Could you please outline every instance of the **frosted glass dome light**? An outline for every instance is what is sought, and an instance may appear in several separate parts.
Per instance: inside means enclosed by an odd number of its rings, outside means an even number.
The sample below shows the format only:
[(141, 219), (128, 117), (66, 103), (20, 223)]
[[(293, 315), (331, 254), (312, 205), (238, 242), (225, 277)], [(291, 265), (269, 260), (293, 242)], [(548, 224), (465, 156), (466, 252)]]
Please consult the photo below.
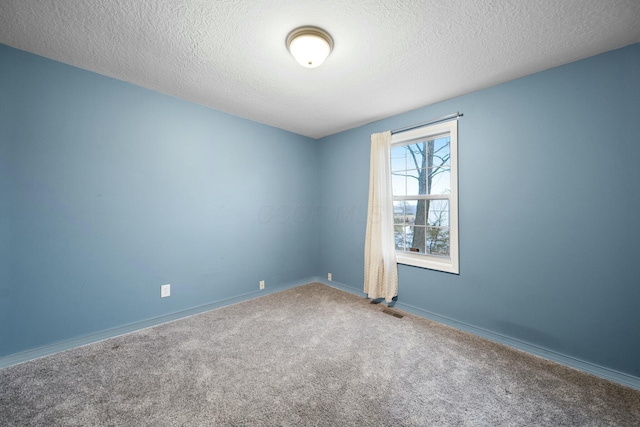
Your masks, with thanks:
[(306, 26), (295, 29), (287, 36), (286, 43), (288, 49), (299, 64), (307, 68), (315, 68), (323, 63), (332, 50), (333, 46), (333, 41), (330, 35), (325, 31), (317, 27)]

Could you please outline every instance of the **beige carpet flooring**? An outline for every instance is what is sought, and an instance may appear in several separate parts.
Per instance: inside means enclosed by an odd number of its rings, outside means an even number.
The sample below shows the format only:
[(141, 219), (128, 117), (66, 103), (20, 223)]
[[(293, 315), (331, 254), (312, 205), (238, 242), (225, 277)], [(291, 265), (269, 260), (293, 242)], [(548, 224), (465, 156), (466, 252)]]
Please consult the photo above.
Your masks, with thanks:
[(373, 305), (367, 300), (321, 284), (309, 284), (0, 370), (0, 424), (7, 426), (431, 426), (640, 426), (640, 392), (409, 314), (399, 318), (383, 313), (384, 305)]

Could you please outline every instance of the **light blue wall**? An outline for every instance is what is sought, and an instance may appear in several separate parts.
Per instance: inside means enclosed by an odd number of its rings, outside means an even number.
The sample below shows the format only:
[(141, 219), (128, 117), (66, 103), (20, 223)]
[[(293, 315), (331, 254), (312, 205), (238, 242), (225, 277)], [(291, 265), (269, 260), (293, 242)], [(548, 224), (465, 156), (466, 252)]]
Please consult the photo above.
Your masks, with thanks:
[(399, 303), (409, 306), (629, 375), (640, 376), (640, 220), (640, 44), (624, 48), (321, 139), (319, 143), (319, 211), (323, 213), (320, 230), (319, 277), (332, 271), (334, 280), (360, 292), (363, 282), (363, 254), (368, 184), (370, 134), (402, 127), (458, 111), (465, 113), (459, 122), (460, 276), (407, 266), (399, 266)]
[(10, 184), (5, 173), (8, 169), (10, 164), (9, 159), (9, 145), (2, 143), (11, 139), (11, 128), (7, 125), (13, 120), (11, 107), (8, 98), (2, 94), (7, 93), (10, 83), (8, 77), (8, 65), (4, 62), (0, 61), (0, 343), (8, 342), (8, 336), (10, 319), (9, 312), (9, 295), (8, 291), (9, 281), (10, 250), (9, 237), (10, 230), (9, 213)]
[[(317, 145), (314, 140), (233, 116), (0, 45), (0, 112), (0, 194), (2, 202), (0, 213), (0, 270), (3, 325), (11, 325), (1, 338), (0, 357), (256, 291), (260, 279), (266, 280), (267, 288), (309, 277), (315, 268), (317, 234), (306, 219), (289, 217), (280, 207), (315, 207), (317, 170)], [(160, 299), (160, 284), (172, 283), (172, 297)]]
[[(637, 220), (640, 198), (640, 45), (635, 45), (315, 141), (0, 45), (0, 357), (254, 292), (261, 278), (270, 286), (333, 273), (334, 281), (356, 292), (362, 289), (370, 134), (415, 123), (457, 111), (465, 113), (460, 122), (460, 276), (401, 266), (399, 303), (636, 377), (640, 375), (640, 316), (636, 313), (640, 294), (640, 227)], [(159, 299), (159, 285), (172, 283), (172, 298)]]

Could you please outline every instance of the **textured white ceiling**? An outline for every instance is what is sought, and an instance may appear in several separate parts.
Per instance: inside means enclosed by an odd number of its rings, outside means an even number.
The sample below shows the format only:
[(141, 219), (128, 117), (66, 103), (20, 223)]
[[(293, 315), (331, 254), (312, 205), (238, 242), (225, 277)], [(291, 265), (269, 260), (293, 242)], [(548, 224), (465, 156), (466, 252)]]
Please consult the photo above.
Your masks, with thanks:
[[(17, 48), (310, 137), (317, 138), (566, 63), (640, 41), (640, 0), (214, 0), (0, 0), (0, 43)], [(301, 68), (289, 54), (283, 41), (291, 30), (304, 24), (326, 28), (335, 41), (335, 49), (323, 65), (314, 69)]]

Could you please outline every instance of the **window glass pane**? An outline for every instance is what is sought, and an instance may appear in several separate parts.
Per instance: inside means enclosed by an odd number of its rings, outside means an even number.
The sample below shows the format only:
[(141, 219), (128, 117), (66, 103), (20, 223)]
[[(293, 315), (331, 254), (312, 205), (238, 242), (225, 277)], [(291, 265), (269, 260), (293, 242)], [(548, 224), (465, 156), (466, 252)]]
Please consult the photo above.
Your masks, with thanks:
[(412, 169), (417, 170), (426, 167), (425, 152), (426, 146), (426, 142), (421, 141), (419, 142), (403, 146), (405, 147), (406, 153), (407, 169)]
[[(406, 223), (411, 225), (424, 226), (449, 226), (449, 220), (450, 216), (448, 200), (417, 200), (404, 202), (406, 205), (405, 209), (406, 215)], [(396, 203), (404, 203), (402, 202), (394, 202), (394, 212), (395, 210)]]
[(403, 173), (406, 175), (406, 183), (407, 187), (406, 192), (407, 195), (417, 195), (419, 190), (419, 182), (420, 176), (419, 171), (415, 170), (409, 170)]
[(401, 173), (407, 175), (407, 195), (426, 195), (449, 194), (451, 193), (451, 179), (449, 167), (435, 167), (429, 169), (413, 170)]
[(402, 250), (404, 251), (406, 247), (406, 240), (405, 229), (410, 228), (406, 226), (396, 225), (394, 228), (395, 240), (396, 250)]
[(426, 226), (427, 214), (428, 209), (429, 211), (430, 204), (430, 200), (417, 200), (415, 203), (415, 212), (413, 224), (420, 226)]
[(403, 172), (399, 174), (393, 173), (392, 176), (392, 194), (395, 196), (402, 196), (407, 194), (406, 184), (407, 185), (406, 178), (405, 172)]
[(406, 223), (410, 225), (414, 224), (416, 213), (417, 205), (417, 201), (413, 200), (405, 201), (405, 203)]
[(429, 183), (427, 171), (426, 169), (421, 169), (416, 171), (415, 186), (411, 188), (413, 191), (409, 194), (420, 195), (424, 195), (429, 194)]
[(393, 185), (394, 195), (421, 195), (450, 194), (451, 190), (450, 161), (450, 137), (447, 135), (428, 140), (420, 141), (409, 144), (392, 147), (392, 173), (394, 177), (406, 176), (402, 185), (399, 177)]
[(449, 200), (431, 200), (429, 204), (427, 223), (426, 225), (442, 227), (449, 227), (450, 216), (449, 205)]
[(449, 135), (444, 137), (439, 137), (432, 141), (433, 145), (433, 166), (450, 166), (450, 139)]
[(406, 222), (405, 211), (405, 202), (403, 201), (394, 201), (393, 203), (394, 215), (394, 224), (405, 224)]
[(406, 170), (406, 161), (405, 157), (397, 158), (393, 158), (392, 156), (391, 161), (391, 171), (393, 172), (402, 171)]
[(408, 232), (407, 243), (409, 247), (409, 251), (421, 254), (425, 254), (426, 240), (426, 227), (422, 226), (412, 226), (409, 234)]
[(403, 171), (407, 169), (406, 162), (406, 156), (407, 152), (404, 146), (392, 146), (391, 151), (391, 168), (392, 172)]
[(406, 152), (403, 145), (393, 145), (391, 148), (391, 159), (404, 159), (406, 155)]
[(396, 238), (396, 249), (416, 253), (443, 256), (449, 256), (449, 223), (450, 219), (449, 200), (411, 200), (407, 201), (394, 201), (394, 218)]
[(442, 256), (449, 256), (449, 244), (450, 246), (449, 236), (450, 232), (448, 227), (426, 227), (426, 251), (428, 254)]
[(426, 172), (427, 178), (427, 183), (426, 187), (428, 191), (420, 194), (428, 194), (432, 195), (443, 194), (451, 194), (451, 179), (450, 170), (448, 166), (446, 167), (435, 167), (430, 169)]

